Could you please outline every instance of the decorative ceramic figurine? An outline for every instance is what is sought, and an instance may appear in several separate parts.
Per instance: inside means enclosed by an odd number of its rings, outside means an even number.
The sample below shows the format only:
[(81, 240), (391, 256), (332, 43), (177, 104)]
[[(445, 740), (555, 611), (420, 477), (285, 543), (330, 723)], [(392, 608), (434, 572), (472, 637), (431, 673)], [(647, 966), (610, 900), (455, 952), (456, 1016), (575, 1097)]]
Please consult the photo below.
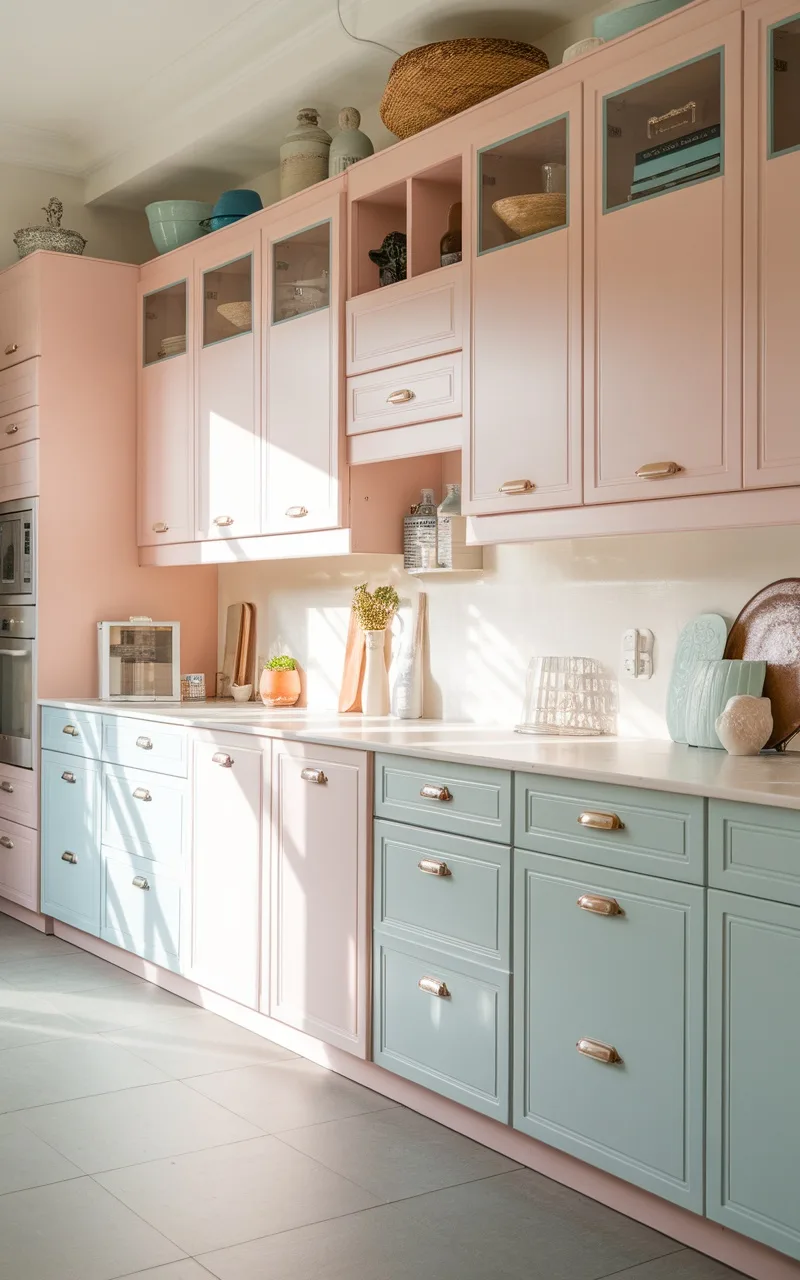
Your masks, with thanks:
[(723, 711), (716, 721), (716, 729), (718, 737), (729, 754), (737, 756), (757, 755), (769, 740), (773, 727), (773, 717), (769, 698), (745, 695), (731, 697)]
[(312, 108), (303, 108), (298, 113), (296, 127), (288, 133), (280, 149), (280, 195), (283, 199), (327, 178), (331, 136), (319, 124), (319, 112)]
[(31, 226), (17, 230), (13, 237), (20, 259), (34, 251), (40, 249), (77, 255), (81, 255), (87, 242), (78, 232), (62, 228), (63, 204), (58, 198), (53, 197), (43, 209), (47, 217), (47, 225)]
[(378, 266), (380, 286), (386, 286), (406, 279), (407, 269), (407, 238), (404, 232), (391, 232), (384, 238), (380, 249), (368, 251), (370, 260)]
[(360, 130), (361, 115), (355, 107), (346, 107), (339, 112), (338, 119), (340, 132), (335, 135), (330, 145), (328, 175), (332, 177), (343, 172), (351, 165), (374, 154), (374, 146), (368, 136)]

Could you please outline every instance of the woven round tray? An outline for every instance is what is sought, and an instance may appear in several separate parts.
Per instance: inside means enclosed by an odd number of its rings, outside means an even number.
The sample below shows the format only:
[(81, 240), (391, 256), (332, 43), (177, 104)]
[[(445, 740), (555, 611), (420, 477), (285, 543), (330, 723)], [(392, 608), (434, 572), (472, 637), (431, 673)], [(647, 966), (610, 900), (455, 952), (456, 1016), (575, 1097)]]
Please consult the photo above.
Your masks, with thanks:
[(252, 305), (249, 300), (219, 304), (217, 310), (220, 315), (236, 327), (242, 329), (250, 328), (252, 324)]
[(492, 206), (493, 211), (518, 237), (523, 237), (564, 225), (566, 221), (567, 197), (562, 193), (544, 193), (514, 196), (496, 201)]
[(548, 58), (542, 50), (525, 43), (495, 38), (464, 38), (425, 45), (406, 53), (393, 64), (380, 108), (380, 116), (386, 126), (399, 138), (407, 138), (548, 69)]

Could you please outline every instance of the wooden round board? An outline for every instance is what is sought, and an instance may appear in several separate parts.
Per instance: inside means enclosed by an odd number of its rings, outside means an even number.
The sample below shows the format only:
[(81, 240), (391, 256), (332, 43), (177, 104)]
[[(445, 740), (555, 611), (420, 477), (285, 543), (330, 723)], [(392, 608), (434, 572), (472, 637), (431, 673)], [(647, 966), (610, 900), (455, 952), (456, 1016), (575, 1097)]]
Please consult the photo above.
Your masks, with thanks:
[(763, 660), (768, 662), (763, 694), (771, 699), (774, 727), (766, 749), (784, 747), (800, 730), (800, 579), (783, 579), (760, 590), (744, 607), (732, 627), (725, 648), (725, 658)]

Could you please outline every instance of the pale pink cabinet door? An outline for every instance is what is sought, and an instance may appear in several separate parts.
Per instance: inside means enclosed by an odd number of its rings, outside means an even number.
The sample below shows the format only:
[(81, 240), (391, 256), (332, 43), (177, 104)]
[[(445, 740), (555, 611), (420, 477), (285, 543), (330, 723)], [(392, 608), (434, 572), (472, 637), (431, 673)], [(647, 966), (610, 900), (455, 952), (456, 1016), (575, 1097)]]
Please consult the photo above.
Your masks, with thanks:
[(38, 298), (34, 269), (27, 269), (27, 266), (4, 272), (0, 278), (0, 369), (17, 364), (41, 353), (38, 317)]
[(139, 293), (140, 322), (139, 345), (139, 392), (137, 445), (138, 461), (138, 517), (140, 546), (192, 541), (194, 537), (194, 483), (192, 341), (188, 280), (170, 279), (156, 288), (146, 268), (145, 281)]
[(617, 64), (584, 84), (587, 200), (585, 251), (585, 501), (589, 504), (718, 492), (742, 487), (741, 363), (741, 16), (738, 12), (670, 40), (641, 34), (647, 51)]
[(256, 287), (260, 265), (257, 231), (223, 238), (212, 257), (208, 244), (196, 254), (195, 267), (197, 346), (196, 396), (198, 409), (196, 431), (197, 478), (196, 526), (198, 539), (233, 538), (257, 534), (261, 524), (261, 435), (260, 431), (258, 337), (260, 330), (260, 290)]
[(800, 246), (798, 240), (798, 210), (800, 206), (800, 25), (796, 5), (782, 2), (752, 4), (745, 12), (744, 208), (745, 422), (745, 486), (758, 487), (800, 484), (800, 365), (797, 348), (800, 331)]
[(282, 533), (336, 527), (340, 524), (340, 473), (343, 462), (343, 349), (345, 230), (343, 190), (339, 190), (321, 201), (305, 204), (288, 218), (270, 223), (263, 233), (264, 289), (264, 490), (265, 496), (264, 533)]
[(277, 1019), (361, 1057), (367, 1056), (368, 1034), (367, 1000), (369, 959), (368, 844), (370, 804), (368, 756), (362, 752), (275, 741), (273, 745), (271, 917), (271, 991), (269, 1013)]
[[(576, 86), (512, 114), (501, 116), (481, 128), (471, 152), (470, 208), (474, 211), (472, 275), (472, 407), (470, 436), (465, 462), (465, 512), (484, 514), (576, 505), (581, 501), (581, 266), (582, 253), (581, 90)], [(517, 196), (530, 197), (521, 213)]]
[(254, 1009), (258, 1005), (260, 926), (260, 883), (262, 840), (262, 791), (269, 767), (268, 743), (264, 749), (242, 745), (242, 735), (198, 734), (194, 744), (193, 785), (193, 819), (189, 977), (209, 989)]

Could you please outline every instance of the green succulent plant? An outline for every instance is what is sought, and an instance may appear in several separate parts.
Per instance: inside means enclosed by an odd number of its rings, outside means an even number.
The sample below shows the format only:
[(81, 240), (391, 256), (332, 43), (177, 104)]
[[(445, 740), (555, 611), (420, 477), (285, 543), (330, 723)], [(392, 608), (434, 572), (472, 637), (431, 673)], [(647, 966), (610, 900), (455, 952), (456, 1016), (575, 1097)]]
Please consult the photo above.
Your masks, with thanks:
[(395, 588), (389, 585), (379, 586), (371, 593), (367, 588), (367, 583), (356, 585), (353, 601), (353, 609), (360, 627), (365, 631), (374, 630), (384, 630), (391, 622), (399, 606), (399, 597)]
[(270, 670), (295, 670), (297, 666), (296, 660), (288, 655), (282, 655), (271, 658), (265, 665), (265, 669)]

